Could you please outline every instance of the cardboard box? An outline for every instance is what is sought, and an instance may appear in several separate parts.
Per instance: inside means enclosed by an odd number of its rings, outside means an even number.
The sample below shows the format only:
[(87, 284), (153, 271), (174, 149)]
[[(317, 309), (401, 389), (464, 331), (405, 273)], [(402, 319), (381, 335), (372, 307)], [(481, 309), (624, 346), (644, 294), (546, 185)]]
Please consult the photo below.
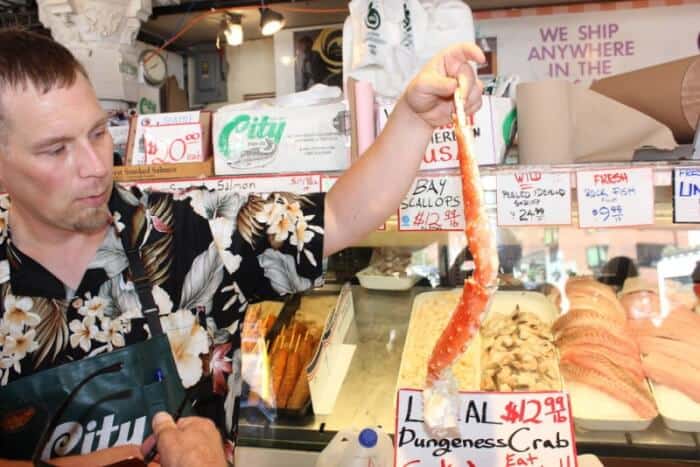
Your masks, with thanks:
[(205, 158), (203, 162), (161, 164), (137, 165), (132, 165), (134, 147), (136, 143), (135, 138), (137, 117), (131, 117), (127, 149), (127, 166), (114, 166), (114, 180), (118, 182), (145, 180), (155, 180), (181, 178), (194, 178), (209, 177), (214, 175), (214, 167), (212, 155), (211, 130), (212, 112), (203, 110), (200, 114), (200, 123), (202, 127), (202, 151)]
[(220, 109), (213, 117), (213, 135), (216, 175), (241, 175), (330, 171), (341, 171), (350, 167), (349, 141), (346, 105), (341, 102), (301, 107), (277, 107), (246, 109)]

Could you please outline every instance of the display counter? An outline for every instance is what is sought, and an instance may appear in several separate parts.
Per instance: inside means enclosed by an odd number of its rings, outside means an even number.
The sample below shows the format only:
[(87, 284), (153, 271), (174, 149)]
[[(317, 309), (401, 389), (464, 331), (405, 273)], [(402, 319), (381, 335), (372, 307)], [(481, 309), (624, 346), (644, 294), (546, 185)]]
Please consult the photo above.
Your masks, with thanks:
[[(394, 407), (397, 379), (413, 301), (417, 294), (431, 291), (430, 287), (417, 287), (405, 292), (372, 291), (354, 285), (352, 289), (355, 308), (355, 323), (357, 334), (357, 348), (332, 414), (325, 416), (311, 415), (306, 419), (295, 422), (245, 418), (241, 420), (240, 445), (247, 447), (261, 447), (305, 451), (321, 451), (337, 431), (350, 427), (377, 425), (392, 433), (394, 424)], [(697, 434), (675, 432), (665, 428), (660, 419), (645, 431), (633, 433), (627, 432), (589, 432), (581, 430), (576, 431), (577, 448), (580, 454), (591, 453), (601, 456), (690, 460), (700, 460), (700, 447)]]

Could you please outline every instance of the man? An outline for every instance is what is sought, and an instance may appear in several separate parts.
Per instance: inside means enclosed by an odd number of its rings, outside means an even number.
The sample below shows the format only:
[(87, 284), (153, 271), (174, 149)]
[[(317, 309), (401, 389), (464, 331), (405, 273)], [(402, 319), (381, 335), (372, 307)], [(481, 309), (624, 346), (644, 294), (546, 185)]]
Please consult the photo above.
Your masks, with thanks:
[[(124, 249), (138, 249), (184, 387), (197, 399), (196, 414), (212, 419), (223, 436), (227, 457), (232, 457), (240, 389), (240, 325), (248, 303), (308, 289), (322, 283), (321, 259), (360, 240), (394, 212), (415, 176), (433, 128), (449, 122), (453, 109), (452, 97), (461, 76), (467, 113), (475, 112), (481, 103), (481, 89), (468, 62), (485, 60), (475, 45), (456, 45), (433, 59), (411, 83), (375, 144), (340, 178), (328, 194), (302, 197), (280, 192), (265, 198), (196, 190), (170, 195), (126, 190), (112, 183), (112, 140), (106, 129), (107, 120), (84, 69), (65, 48), (45, 37), (15, 30), (0, 31), (0, 182), (10, 197), (0, 201), (0, 294), (3, 298), (0, 325), (0, 388), (48, 370), (148, 340), (150, 334)], [(122, 458), (128, 447), (114, 448), (118, 427), (87, 425), (81, 438), (49, 437), (44, 459), (70, 454), (89, 454), (55, 463), (59, 465), (92, 465)], [(187, 442), (170, 443), (171, 450), (186, 449)], [(134, 425), (131, 444), (143, 442)], [(190, 432), (182, 427), (178, 435), (189, 440)]]

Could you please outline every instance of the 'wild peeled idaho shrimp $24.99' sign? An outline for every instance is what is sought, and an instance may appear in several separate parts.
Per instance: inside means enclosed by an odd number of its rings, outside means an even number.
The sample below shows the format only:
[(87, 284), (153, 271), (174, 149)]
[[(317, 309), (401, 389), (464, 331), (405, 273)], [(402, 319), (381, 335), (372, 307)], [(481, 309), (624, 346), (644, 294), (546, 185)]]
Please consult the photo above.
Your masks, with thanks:
[(498, 224), (504, 226), (527, 225), (566, 225), (571, 224), (571, 185), (569, 172), (551, 173), (533, 170), (526, 170), (497, 175), (497, 204)]
[(555, 392), (539, 393), (460, 393), (457, 433), (444, 438), (434, 437), (429, 434), (422, 419), (423, 413), (422, 390), (400, 389), (398, 396), (395, 442), (395, 467), (517, 467), (521, 466), (544, 467), (577, 467), (577, 460), (570, 402), (567, 394)]

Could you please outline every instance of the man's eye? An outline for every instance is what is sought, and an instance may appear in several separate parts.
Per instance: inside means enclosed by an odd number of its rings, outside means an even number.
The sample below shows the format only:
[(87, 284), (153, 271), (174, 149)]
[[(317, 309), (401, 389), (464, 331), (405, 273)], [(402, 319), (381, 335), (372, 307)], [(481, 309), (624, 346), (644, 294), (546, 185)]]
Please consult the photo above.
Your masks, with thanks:
[(102, 129), (95, 130), (92, 134), (92, 138), (94, 139), (98, 139), (102, 137), (106, 134), (106, 129), (102, 128)]
[(66, 146), (64, 145), (58, 145), (60, 146), (51, 147), (44, 152), (52, 156), (58, 156), (65, 152)]

